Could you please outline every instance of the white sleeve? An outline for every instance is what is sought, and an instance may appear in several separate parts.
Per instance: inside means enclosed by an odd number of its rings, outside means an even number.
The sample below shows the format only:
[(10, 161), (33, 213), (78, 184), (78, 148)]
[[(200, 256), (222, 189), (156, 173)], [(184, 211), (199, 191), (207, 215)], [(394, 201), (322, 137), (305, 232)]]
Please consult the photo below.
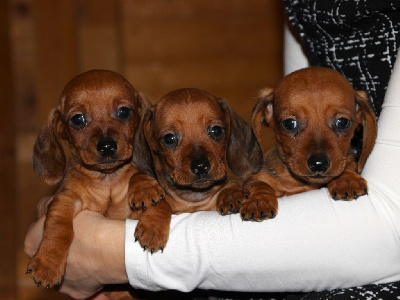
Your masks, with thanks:
[(171, 289), (190, 291), (196, 288), (237, 291), (267, 292), (292, 291), (317, 291), (376, 283), (383, 283), (400, 280), (400, 82), (400, 59), (394, 69), (378, 124), (378, 137), (373, 151), (367, 162), (363, 174), (369, 185), (369, 195), (363, 196), (356, 201), (346, 202), (332, 200), (325, 188), (279, 199), (279, 215), (274, 219), (258, 223), (242, 222), (239, 215), (221, 216), (216, 212), (201, 212), (174, 216), (172, 220), (170, 238), (163, 254), (144, 252), (134, 240), (133, 234), (136, 222), (129, 220), (126, 224), (126, 268), (130, 283), (133, 287), (151, 290)]
[(300, 37), (295, 35), (297, 33), (290, 29), (290, 26), (287, 21), (285, 24), (284, 29), (284, 63), (283, 67), (284, 75), (286, 75), (295, 71), (309, 66), (308, 60), (303, 50), (304, 49), (301, 43)]

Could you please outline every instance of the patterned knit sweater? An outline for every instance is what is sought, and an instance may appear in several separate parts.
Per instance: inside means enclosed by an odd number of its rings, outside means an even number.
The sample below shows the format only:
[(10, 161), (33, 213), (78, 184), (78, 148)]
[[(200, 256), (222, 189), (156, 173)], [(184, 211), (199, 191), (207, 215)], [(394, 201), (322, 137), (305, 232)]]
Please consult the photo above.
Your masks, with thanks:
[(378, 116), (379, 114), (400, 43), (400, 0), (284, 0), (287, 15), (291, 24), (299, 34), (305, 46), (310, 65), (327, 67), (337, 70), (347, 77), (356, 89), (367, 91)]

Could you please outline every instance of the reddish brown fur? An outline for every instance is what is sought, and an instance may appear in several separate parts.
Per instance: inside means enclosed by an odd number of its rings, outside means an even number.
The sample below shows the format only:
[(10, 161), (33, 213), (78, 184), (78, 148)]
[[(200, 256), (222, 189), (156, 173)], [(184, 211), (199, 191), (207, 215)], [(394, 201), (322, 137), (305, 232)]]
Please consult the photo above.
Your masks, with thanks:
[[(229, 106), (226, 101), (219, 99), (207, 92), (196, 89), (181, 89), (169, 93), (160, 99), (154, 107), (147, 111), (142, 124), (144, 133), (141, 140), (135, 141), (135, 146), (140, 148), (135, 150), (134, 159), (139, 168), (155, 176), (169, 197), (168, 202), (173, 213), (192, 212), (203, 210), (217, 210), (222, 214), (228, 214), (238, 212), (242, 195), (240, 185), (235, 181), (230, 181), (228, 177), (228, 171), (232, 170), (235, 175), (241, 177), (246, 177), (258, 170), (261, 162), (261, 149), (256, 142), (250, 126), (241, 119)], [(169, 147), (162, 139), (168, 134), (173, 134), (179, 142)], [(209, 129), (217, 126), (223, 129), (223, 134), (217, 139), (213, 139)], [(200, 161), (205, 163), (200, 165), (209, 165), (208, 171), (202, 174), (198, 173), (196, 166)], [(152, 153), (146, 157), (138, 153)]]
[[(351, 200), (367, 193), (367, 183), (359, 174), (373, 146), (376, 136), (376, 121), (374, 112), (370, 106), (365, 93), (354, 90), (348, 80), (337, 72), (326, 68), (313, 67), (300, 70), (288, 75), (281, 81), (276, 89), (266, 89), (262, 90), (257, 104), (253, 112), (252, 120), (254, 129), (259, 140), (262, 124), (269, 126), (274, 130), (276, 138), (276, 146), (265, 154), (263, 166), (259, 172), (249, 178), (244, 187), (244, 191), (250, 198), (242, 204), (241, 211), (242, 217), (247, 220), (261, 220), (273, 217), (277, 214), (278, 205), (277, 197), (288, 195), (319, 188), (326, 185), (333, 198), (343, 200)], [(363, 127), (363, 147), (361, 156), (357, 163), (351, 147), (351, 141), (355, 132), (359, 127)], [(323, 157), (329, 161), (329, 167), (325, 170), (308, 167), (316, 156)], [(282, 122), (289, 119), (296, 120), (299, 126), (295, 131), (289, 131), (284, 128)], [(340, 117), (350, 120), (349, 127), (339, 131), (334, 125)], [(324, 160), (319, 159), (318, 166)]]
[[(158, 210), (148, 210), (144, 213), (140, 210), (132, 211), (129, 205), (133, 197), (159, 200), (163, 192), (155, 179), (138, 171), (132, 161), (134, 136), (145, 110), (149, 105), (147, 100), (138, 92), (120, 75), (110, 71), (94, 70), (79, 75), (69, 82), (63, 92), (57, 107), (50, 113), (47, 121), (42, 128), (34, 147), (33, 159), (35, 172), (47, 183), (52, 184), (62, 181), (60, 187), (50, 203), (46, 216), (43, 238), (37, 252), (28, 265), (28, 273), (32, 273), (36, 284), (48, 287), (56, 286), (62, 282), (69, 247), (73, 238), (73, 229), (72, 222), (77, 213), (86, 209), (101, 213), (111, 218), (121, 219), (141, 217), (139, 223), (166, 209), (160, 204)], [(74, 125), (71, 118), (81, 113), (86, 119), (86, 124), (81, 127)], [(67, 163), (61, 140), (67, 141), (71, 156)], [(101, 151), (109, 149), (110, 141), (115, 142), (116, 151), (101, 155)], [(127, 108), (132, 112), (124, 117), (118, 116), (118, 112), (121, 107)], [(153, 245), (157, 250), (166, 243), (165, 239)], [(137, 188), (143, 186), (147, 189)]]

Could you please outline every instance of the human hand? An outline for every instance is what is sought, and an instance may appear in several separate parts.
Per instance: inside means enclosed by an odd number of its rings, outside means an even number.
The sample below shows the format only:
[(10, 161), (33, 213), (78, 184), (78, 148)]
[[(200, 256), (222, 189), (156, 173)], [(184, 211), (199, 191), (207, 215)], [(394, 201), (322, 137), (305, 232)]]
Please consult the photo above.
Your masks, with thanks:
[[(125, 270), (124, 255), (125, 221), (108, 219), (97, 213), (87, 211), (83, 211), (74, 218), (74, 239), (71, 245), (67, 260), (66, 272), (62, 283), (60, 287), (60, 292), (67, 294), (76, 299), (84, 299), (94, 295), (106, 284), (114, 284), (127, 283), (128, 279)], [(25, 239), (25, 253), (31, 258), (36, 252), (42, 237), (45, 217), (41, 217), (38, 221), (32, 224)], [(104, 295), (99, 294), (91, 298), (96, 300), (107, 299)]]

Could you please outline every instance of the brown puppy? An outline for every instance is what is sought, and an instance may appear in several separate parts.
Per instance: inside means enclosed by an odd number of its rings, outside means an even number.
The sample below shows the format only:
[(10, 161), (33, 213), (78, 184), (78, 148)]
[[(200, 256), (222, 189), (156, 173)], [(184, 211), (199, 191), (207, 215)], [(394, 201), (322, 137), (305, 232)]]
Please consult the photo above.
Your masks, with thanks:
[[(60, 284), (64, 275), (67, 255), (73, 236), (73, 218), (81, 211), (86, 209), (99, 212), (111, 218), (124, 219), (129, 217), (138, 218), (142, 211), (131, 212), (128, 195), (134, 195), (142, 198), (159, 199), (163, 193), (155, 179), (138, 171), (132, 161), (134, 136), (146, 107), (149, 106), (147, 100), (138, 92), (120, 75), (110, 71), (94, 70), (79, 75), (68, 83), (62, 93), (57, 107), (49, 114), (47, 122), (42, 128), (34, 147), (33, 162), (35, 171), (45, 183), (54, 184), (62, 181), (47, 210), (43, 238), (37, 252), (28, 265), (27, 273), (31, 273), (38, 286), (42, 285), (48, 288)], [(61, 140), (67, 141), (71, 156), (67, 163)], [(138, 190), (135, 183), (147, 189)], [(149, 210), (150, 216), (141, 215), (151, 218), (151, 210)]]
[[(241, 213), (243, 220), (261, 220), (275, 217), (278, 207), (277, 197), (298, 193), (327, 186), (331, 196), (337, 200), (351, 200), (367, 193), (367, 182), (359, 175), (373, 147), (376, 136), (376, 119), (365, 92), (355, 91), (347, 79), (337, 72), (326, 68), (311, 67), (294, 72), (285, 77), (275, 89), (265, 89), (261, 91), (259, 99), (253, 111), (252, 122), (258, 139), (261, 140), (261, 128), (263, 123), (274, 130), (276, 138), (276, 146), (265, 154), (263, 166), (259, 172), (248, 179), (244, 187), (244, 192), (249, 199), (242, 204)], [(361, 157), (357, 156), (351, 144), (354, 133), (362, 128), (363, 142)]]
[[(247, 177), (258, 170), (261, 164), (262, 153), (250, 126), (239, 117), (230, 107), (227, 102), (212, 95), (208, 92), (196, 89), (181, 89), (169, 93), (160, 99), (156, 105), (147, 111), (143, 119), (143, 135), (138, 135), (139, 139), (135, 141), (134, 160), (139, 169), (156, 177), (163, 189), (169, 196), (168, 201), (172, 213), (193, 212), (203, 210), (217, 210), (222, 214), (238, 213), (243, 195), (240, 186), (236, 181), (230, 181), (228, 177), (229, 168), (236, 176), (242, 178)], [(151, 202), (147, 201), (144, 205), (151, 206)], [(135, 205), (142, 205), (141, 200)]]

